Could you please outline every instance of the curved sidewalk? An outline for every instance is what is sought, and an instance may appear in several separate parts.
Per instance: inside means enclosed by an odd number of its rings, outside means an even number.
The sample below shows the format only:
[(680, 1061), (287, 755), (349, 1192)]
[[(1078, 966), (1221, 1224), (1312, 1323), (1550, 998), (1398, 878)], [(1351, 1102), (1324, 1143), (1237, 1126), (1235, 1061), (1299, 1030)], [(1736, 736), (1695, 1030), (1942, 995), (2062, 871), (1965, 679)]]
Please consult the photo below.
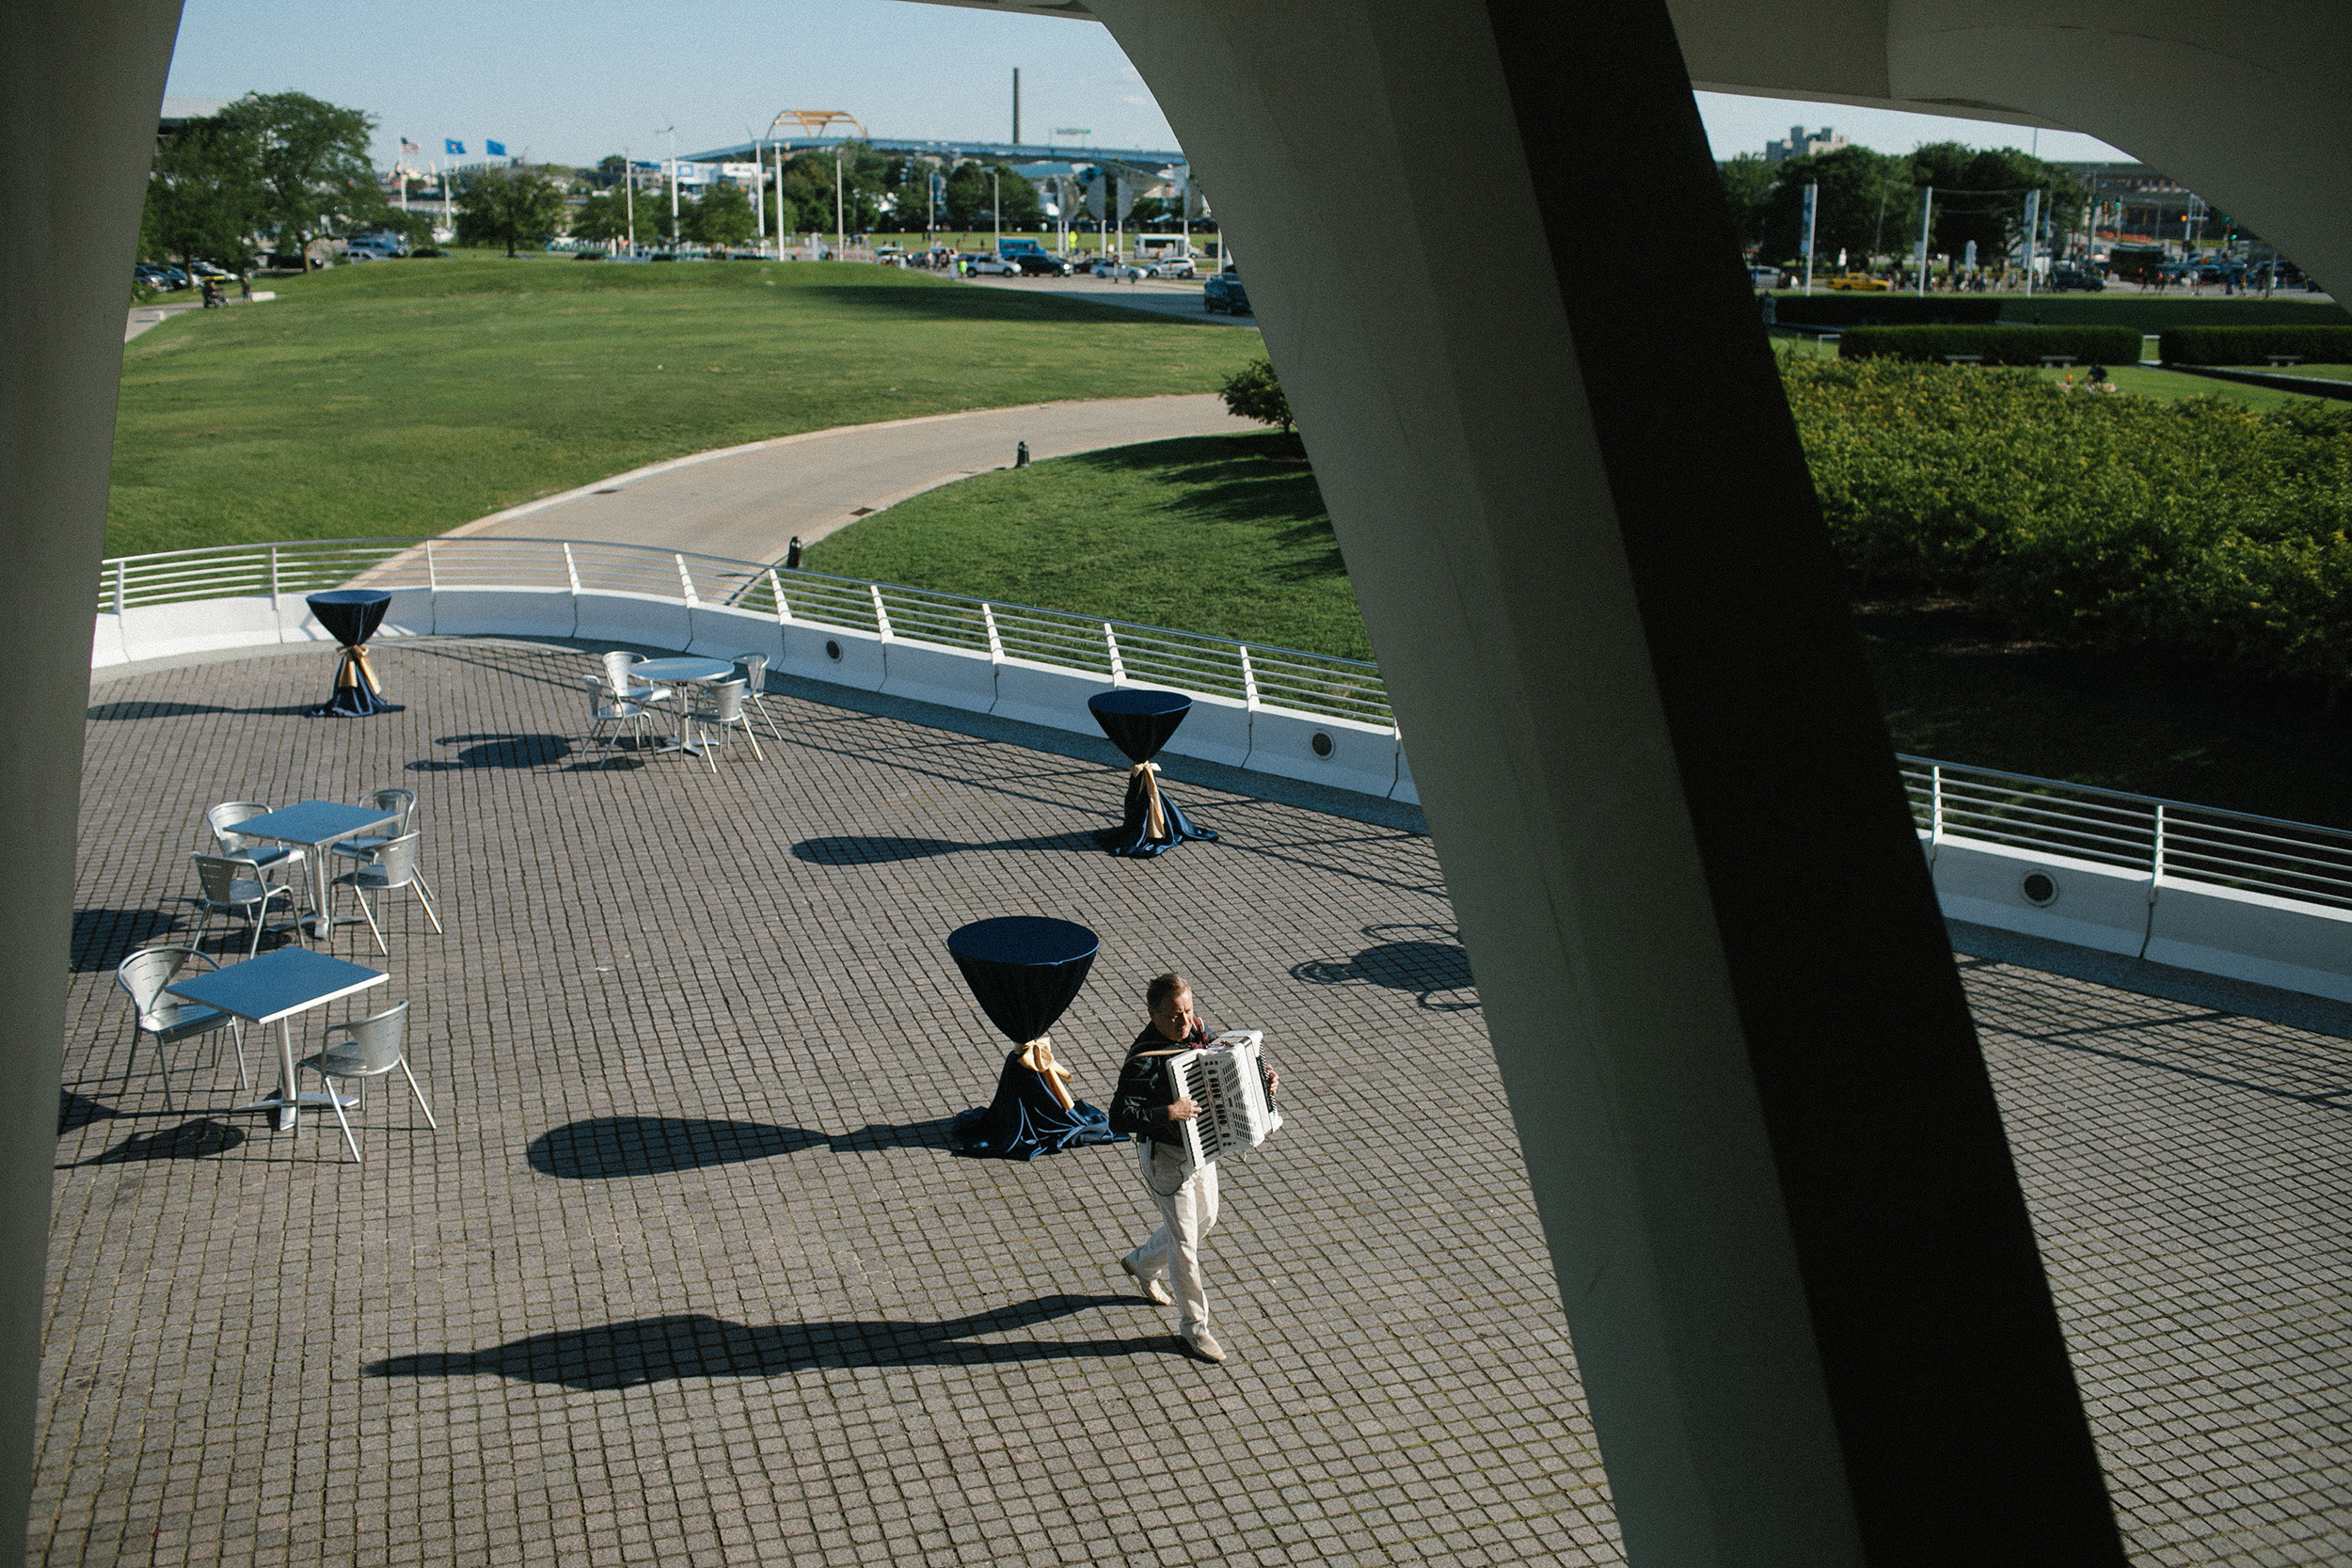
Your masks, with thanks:
[(1030, 404), (828, 429), (675, 459), (492, 515), (452, 531), (452, 535), (546, 537), (654, 545), (740, 560), (780, 561), (794, 535), (809, 544), (873, 511), (957, 479), (1013, 464), (1019, 442), (1027, 441), (1033, 460), (1166, 438), (1255, 430), (1256, 424), (1230, 416), (1217, 393)]

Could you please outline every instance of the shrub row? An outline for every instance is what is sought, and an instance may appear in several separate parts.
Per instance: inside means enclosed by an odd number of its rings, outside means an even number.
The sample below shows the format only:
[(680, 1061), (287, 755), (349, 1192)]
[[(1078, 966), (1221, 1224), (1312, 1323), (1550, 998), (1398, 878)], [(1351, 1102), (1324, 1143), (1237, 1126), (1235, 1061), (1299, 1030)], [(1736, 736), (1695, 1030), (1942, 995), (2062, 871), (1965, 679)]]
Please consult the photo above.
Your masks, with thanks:
[(2352, 363), (2352, 325), (2315, 325), (2298, 326), (2187, 326), (2167, 329), (2160, 336), (2160, 357), (2168, 363), (2188, 365), (2263, 366), (2268, 356), (2293, 355), (2313, 363)]
[(1775, 296), (1776, 320), (1810, 325), (1836, 326), (1871, 325), (1992, 324), (1997, 320), (2006, 301), (1996, 297), (1921, 296), (1888, 293), (1837, 293)]
[(1886, 358), (1942, 363), (1947, 356), (1978, 356), (1987, 364), (2034, 366), (2045, 356), (2073, 356), (2078, 363), (2110, 365), (2138, 363), (2143, 338), (2136, 328), (2114, 326), (1919, 325), (1910, 326), (1857, 327), (1843, 333), (1839, 344), (1841, 359)]
[(2313, 402), (2263, 413), (2207, 398), (2171, 402), (2062, 391), (2037, 374), (1874, 360), (1788, 360), (1783, 373), (1833, 540), (1862, 593), (1948, 592), (1970, 594), (2019, 631), (2109, 651), (2191, 660), (2263, 676), (2313, 682), (2334, 695), (2352, 676), (2352, 417)]

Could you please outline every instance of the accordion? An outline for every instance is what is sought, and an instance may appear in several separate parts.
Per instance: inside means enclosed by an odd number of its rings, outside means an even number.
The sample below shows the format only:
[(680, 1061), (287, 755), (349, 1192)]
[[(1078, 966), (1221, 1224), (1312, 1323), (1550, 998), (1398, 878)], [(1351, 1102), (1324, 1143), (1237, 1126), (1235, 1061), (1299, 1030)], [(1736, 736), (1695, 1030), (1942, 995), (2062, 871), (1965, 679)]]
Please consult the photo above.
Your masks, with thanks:
[(1230, 1031), (1214, 1037), (1205, 1048), (1170, 1053), (1165, 1064), (1173, 1099), (1191, 1098), (1200, 1107), (1199, 1116), (1177, 1125), (1182, 1132), (1187, 1174), (1228, 1155), (1240, 1156), (1256, 1148), (1284, 1123), (1266, 1094), (1260, 1061), (1261, 1031)]

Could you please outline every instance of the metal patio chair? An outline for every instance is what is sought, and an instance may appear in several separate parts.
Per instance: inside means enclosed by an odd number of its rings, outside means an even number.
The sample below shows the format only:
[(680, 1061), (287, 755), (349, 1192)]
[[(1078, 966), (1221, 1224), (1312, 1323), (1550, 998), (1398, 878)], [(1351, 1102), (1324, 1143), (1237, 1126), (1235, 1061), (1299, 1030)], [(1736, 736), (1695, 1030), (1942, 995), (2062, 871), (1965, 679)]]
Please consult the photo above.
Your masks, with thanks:
[(209, 971), (219, 967), (215, 959), (190, 946), (155, 946), (134, 951), (118, 964), (115, 976), (135, 1009), (130, 1057), (126, 1062), (122, 1092), (127, 1095), (139, 1037), (150, 1037), (163, 1080), (167, 1110), (174, 1109), (166, 1047), (208, 1034), (215, 1034), (214, 1060), (217, 1065), (217, 1031), (227, 1026), (234, 1043), (240, 1090), (247, 1085), (242, 1044), (242, 1025), (235, 1016), (212, 1006), (172, 996), (164, 989), (194, 964)]
[[(355, 862), (364, 861), (386, 843), (411, 832), (419, 808), (416, 794), (405, 788), (383, 788), (360, 797), (358, 804), (379, 811), (396, 811), (398, 815), (387, 832), (340, 841), (331, 846), (333, 852)], [(413, 872), (415, 880), (425, 898), (437, 900), (438, 896), (420, 867)]]
[(628, 725), (633, 728), (640, 751), (645, 746), (647, 722), (653, 716), (645, 703), (632, 699), (626, 700), (615, 696), (610, 679), (598, 676), (582, 676), (582, 685), (590, 691), (594, 717), (588, 739), (595, 744), (601, 729), (608, 724), (614, 725), (614, 735), (605, 739), (608, 746), (617, 743), (619, 726)]
[(305, 863), (304, 849), (234, 832), (235, 824), (267, 814), (273, 809), (264, 803), (250, 801), (230, 801), (209, 808), (205, 818), (223, 856), (245, 862), (262, 875), (281, 875)]
[(437, 1132), (437, 1123), (405, 1059), (405, 1043), (410, 1003), (405, 1000), (384, 1011), (358, 1021), (329, 1026), (323, 1032), (321, 1051), (296, 1062), (297, 1086), (300, 1074), (306, 1070), (318, 1074), (340, 1123), (354, 1163), (364, 1163), (341, 1097), (334, 1089), (334, 1080), (358, 1080), (360, 1085), (359, 1109), (365, 1110), (367, 1081), (399, 1069), (432, 1128)]
[(253, 930), (247, 957), (257, 955), (260, 938), (267, 926), (270, 907), (282, 898), (289, 913), (296, 912), (294, 890), (246, 875), (254, 870), (252, 863), (239, 858), (192, 854), (199, 876), (202, 917), (193, 942), (200, 945), (215, 911), (240, 915), (249, 922)]
[(685, 713), (690, 744), (699, 739), (699, 748), (707, 767), (715, 775), (716, 764), (711, 752), (710, 738), (714, 733), (723, 733), (730, 747), (735, 730), (741, 729), (759, 760), (765, 760), (744, 708), (746, 687), (741, 679), (715, 683), (707, 688), (702, 701), (689, 705)]
[(623, 650), (614, 650), (602, 655), (602, 661), (610, 689), (617, 701), (644, 704), (667, 701), (673, 694), (671, 688), (640, 683), (630, 673), (634, 666), (644, 661), (641, 656)]
[(417, 873), (417, 857), (422, 836), (420, 832), (413, 831), (382, 844), (352, 870), (334, 879), (334, 886), (349, 886), (355, 894), (380, 952), (389, 953), (383, 931), (368, 897), (370, 891), (386, 894), (405, 887), (412, 892), (424, 909), (437, 935), (443, 932), (430, 893)]
[(781, 735), (764, 699), (769, 657), (765, 653), (752, 652), (737, 656), (733, 661), (744, 672), (747, 705), (756, 708), (762, 720), (771, 730), (771, 737), (781, 740)]

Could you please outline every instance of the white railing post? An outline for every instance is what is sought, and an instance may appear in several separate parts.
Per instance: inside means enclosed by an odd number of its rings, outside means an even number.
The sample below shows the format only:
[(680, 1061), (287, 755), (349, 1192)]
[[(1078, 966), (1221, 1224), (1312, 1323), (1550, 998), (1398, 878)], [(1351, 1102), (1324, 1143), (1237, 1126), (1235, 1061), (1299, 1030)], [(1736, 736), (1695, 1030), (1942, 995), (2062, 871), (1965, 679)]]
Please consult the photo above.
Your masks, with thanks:
[(119, 558), (115, 563), (114, 583), (114, 611), (119, 618), (125, 611), (127, 596), (127, 561)]
[(581, 585), (578, 571), (571, 543), (567, 541), (562, 545), (570, 594), (576, 597), (581, 594)]
[(1255, 712), (1261, 705), (1260, 693), (1248, 647), (1245, 644), (1239, 646), (1246, 710)]
[(699, 600), (682, 552), (674, 555), (681, 586), (684, 602), (691, 608), (699, 607)]
[(438, 588), (436, 541), (429, 537), (425, 543), (424, 550), (428, 573), (428, 590), (437, 593)]
[(1126, 677), (1120, 652), (1113, 626), (1105, 621), (1103, 626), (1114, 688), (1125, 684)]
[(280, 578), (279, 546), (273, 545), (269, 547), (270, 588), (273, 612), (279, 610), (281, 595)]
[(2150, 901), (2153, 903), (2156, 894), (2155, 884), (2166, 873), (2167, 825), (2164, 804), (2160, 801), (2154, 805), (2153, 837)]
[(869, 594), (880, 637), (886, 641), (891, 640), (893, 635), (886, 609), (878, 584), (868, 583)]
[(777, 620), (780, 626), (788, 625), (792, 618), (776, 572), (771, 566), (766, 573), (771, 590)]
[(998, 628), (990, 605), (984, 601), (981, 606), (987, 645), (992, 664), (1001, 663), (1005, 657)]

